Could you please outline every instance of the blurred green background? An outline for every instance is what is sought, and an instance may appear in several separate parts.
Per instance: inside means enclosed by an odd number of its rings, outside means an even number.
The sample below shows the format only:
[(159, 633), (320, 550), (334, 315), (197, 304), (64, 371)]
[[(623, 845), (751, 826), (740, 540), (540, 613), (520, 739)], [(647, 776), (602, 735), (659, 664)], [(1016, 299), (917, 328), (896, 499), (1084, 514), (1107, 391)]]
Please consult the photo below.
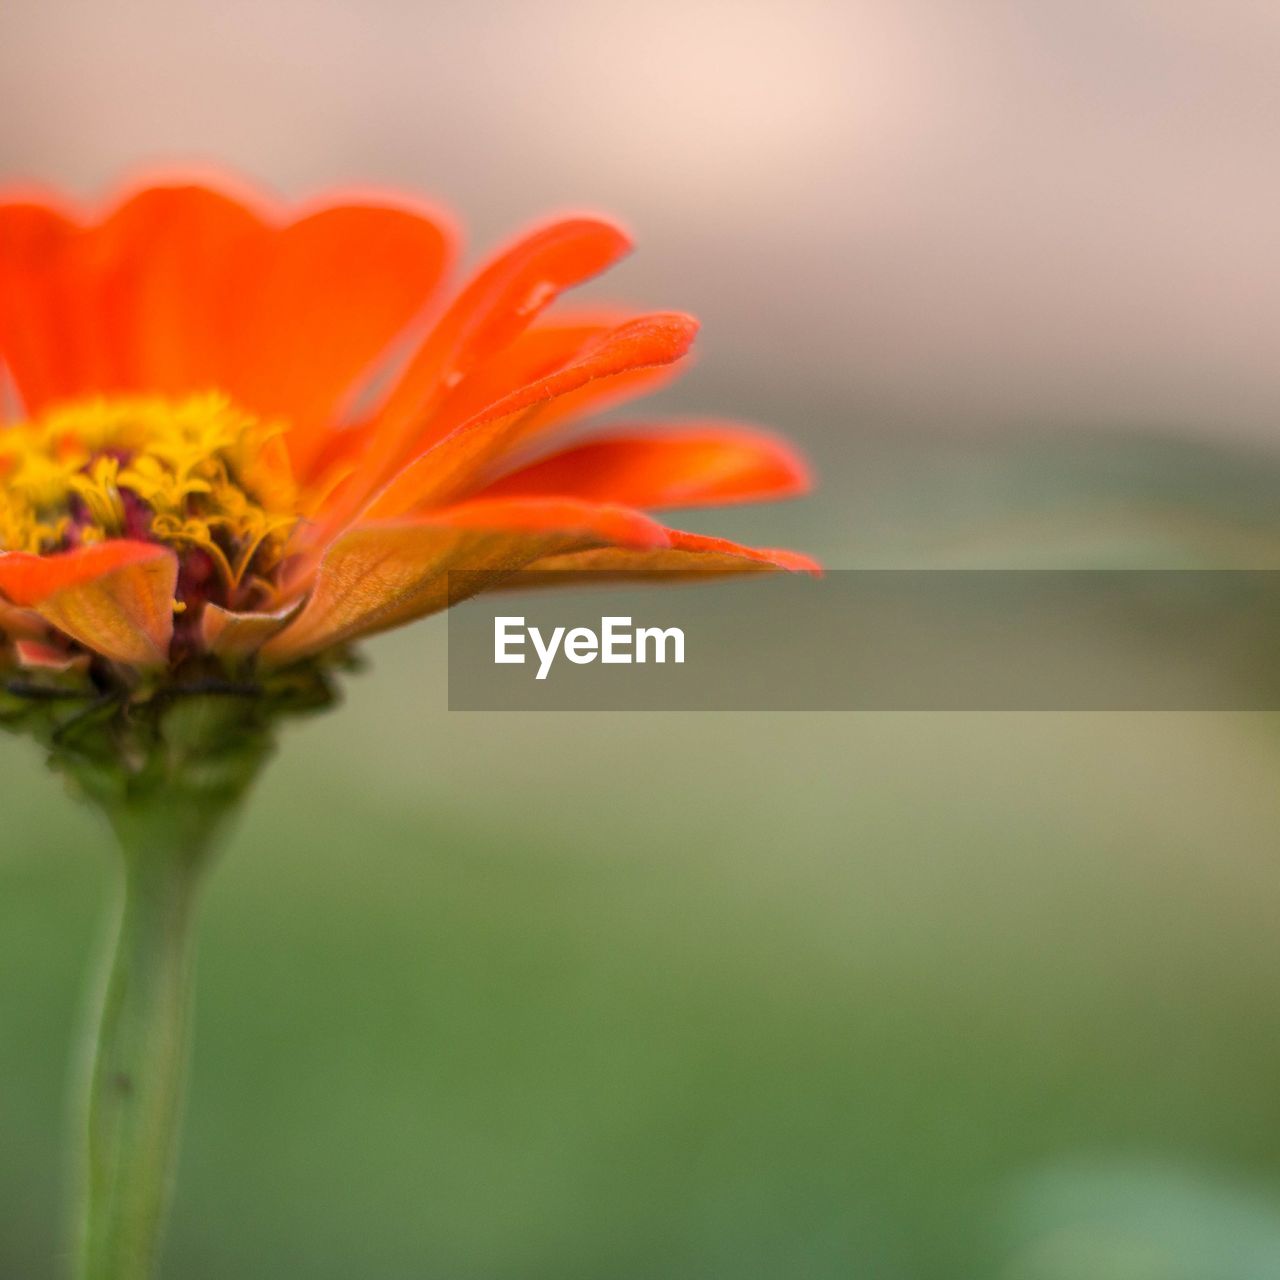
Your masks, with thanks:
[[(1280, 1274), (1280, 934), (1279, 719), (1263, 714), (449, 714), (445, 709), (445, 629), (439, 619), (370, 645), (371, 671), (349, 681), (349, 706), (290, 732), (213, 884), (204, 918), (195, 1069), (167, 1274), (184, 1277), (548, 1277), (989, 1277), (1007, 1280), (1260, 1280)], [(44, 774), (30, 745), (6, 739), (0, 952), (0, 1276), (34, 1280), (55, 1275), (67, 1052), (110, 889), (104, 833)], [(1144, 538), (1106, 545), (1120, 561), (1172, 562), (1253, 521), (1252, 487), (1280, 468), (1149, 441), (1141, 468), (1088, 446), (973, 462), (984, 517), (997, 510), (995, 476), (1072, 508), (1129, 473), (1135, 522), (1153, 487), (1177, 496), (1190, 465), (1210, 503), (1180, 495), (1181, 543), (1162, 510)], [(956, 556), (965, 504), (943, 512), (913, 456), (894, 469), (882, 456), (850, 527), (873, 560), (882, 514), (901, 504), (895, 527)], [(1049, 557), (1059, 525), (1045, 520), (1040, 547)]]
[[(165, 1277), (178, 1280), (1268, 1280), (1280, 1276), (1280, 717), (1264, 715), (460, 715), (445, 711), (445, 628), (439, 620), (376, 642), (343, 710), (289, 732), (212, 884), (203, 919), (194, 1075)], [(816, 554), (832, 567), (956, 565), (1276, 566), (1280, 561), (1279, 253), (1280, 9), (1250, 0), (677, 0), (426, 5), (407, 0), (8, 0), (0, 43), (0, 181), (47, 183), (96, 200), (126, 175), (176, 162), (231, 168), (290, 197), (368, 182), (435, 196), (458, 212), (475, 253), (550, 209), (603, 207), (633, 225), (641, 253), (591, 294), (700, 315), (700, 361), (658, 408), (769, 422), (801, 442), (823, 479), (811, 501), (689, 519), (689, 526)], [(112, 894), (106, 837), (19, 740), (2, 739), (0, 764), (0, 1279), (52, 1280), (64, 1267), (59, 1215), (69, 1051)]]

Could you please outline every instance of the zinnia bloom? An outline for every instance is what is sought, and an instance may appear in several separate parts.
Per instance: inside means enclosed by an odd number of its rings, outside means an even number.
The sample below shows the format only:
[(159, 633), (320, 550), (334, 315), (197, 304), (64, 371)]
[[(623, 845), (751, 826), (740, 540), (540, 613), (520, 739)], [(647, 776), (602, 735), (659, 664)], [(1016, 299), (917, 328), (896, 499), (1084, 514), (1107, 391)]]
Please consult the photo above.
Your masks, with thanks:
[(28, 729), (50, 748), (50, 761), (110, 819), (122, 851), (123, 903), (88, 1084), (78, 1247), (83, 1280), (144, 1280), (152, 1271), (172, 1173), (189, 1020), (194, 901), (221, 832), (270, 750), (276, 717), (328, 703), (330, 670), (353, 641), (448, 606), (452, 569), (487, 588), (524, 569), (689, 572), (810, 568), (805, 558), (676, 531), (652, 519), (649, 509), (782, 497), (805, 488), (806, 470), (789, 447), (757, 431), (708, 422), (609, 428), (567, 441), (568, 425), (660, 384), (688, 351), (697, 326), (687, 315), (583, 311), (543, 315), (561, 292), (610, 266), (629, 246), (618, 227), (596, 218), (566, 218), (531, 232), (493, 259), (441, 306), (453, 235), (438, 214), (397, 203), (333, 203), (288, 219), (200, 185), (143, 189), (95, 220), (39, 200), (0, 202), (0, 675), (0, 723)]
[(450, 569), (482, 570), (488, 583), (520, 569), (716, 571), (811, 568), (805, 558), (673, 530), (646, 514), (653, 509), (786, 497), (807, 487), (806, 468), (788, 446), (759, 431), (708, 421), (611, 427), (567, 440), (569, 426), (662, 384), (689, 350), (697, 325), (687, 314), (547, 310), (562, 292), (609, 267), (630, 248), (626, 234), (607, 220), (574, 216), (539, 227), (497, 255), (441, 306), (455, 239), (446, 218), (408, 203), (335, 201), (290, 217), (197, 184), (144, 188), (94, 219), (49, 201), (10, 199), (0, 214), (0, 600), (0, 662), (45, 669), (90, 668), (103, 681), (129, 684), (183, 666), (282, 668), (445, 607)]

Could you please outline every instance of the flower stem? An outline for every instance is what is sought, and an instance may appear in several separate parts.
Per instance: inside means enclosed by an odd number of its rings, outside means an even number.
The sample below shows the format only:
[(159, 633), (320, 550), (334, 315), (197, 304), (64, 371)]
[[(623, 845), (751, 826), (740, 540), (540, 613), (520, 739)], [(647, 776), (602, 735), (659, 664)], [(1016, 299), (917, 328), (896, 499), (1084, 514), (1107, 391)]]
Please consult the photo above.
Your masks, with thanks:
[(322, 709), (333, 702), (333, 691), (322, 669), (299, 669), (267, 689), (210, 678), (132, 690), (130, 696), (102, 699), (65, 721), (32, 713), (23, 722), (48, 749), (50, 765), (64, 774), (74, 793), (97, 808), (113, 826), (123, 857), (123, 902), (89, 1042), (91, 1056), (77, 1138), (84, 1143), (75, 1216), (77, 1280), (149, 1280), (154, 1273), (173, 1174), (188, 1049), (197, 900), (205, 869), (274, 747), (274, 724), (280, 717)]
[(123, 903), (96, 1030), (87, 1104), (87, 1160), (82, 1176), (79, 1280), (145, 1280), (153, 1274), (172, 1181), (185, 1080), (192, 995), (195, 914), (206, 849), (185, 843), (193, 834), (183, 822), (149, 821), (116, 824), (124, 847)]

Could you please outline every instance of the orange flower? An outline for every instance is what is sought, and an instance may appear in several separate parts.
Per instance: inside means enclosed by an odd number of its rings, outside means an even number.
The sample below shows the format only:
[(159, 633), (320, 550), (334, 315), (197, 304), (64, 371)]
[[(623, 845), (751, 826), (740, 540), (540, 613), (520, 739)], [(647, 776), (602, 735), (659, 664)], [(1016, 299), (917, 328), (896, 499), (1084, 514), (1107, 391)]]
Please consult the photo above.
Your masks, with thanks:
[(43, 199), (2, 202), (0, 207), (0, 410), (10, 409), (0, 433), (0, 636), (18, 663), (55, 668), (86, 661), (155, 669), (201, 656), (283, 665), (446, 607), (450, 569), (486, 570), (493, 582), (518, 569), (717, 571), (812, 568), (810, 560), (668, 529), (646, 510), (781, 497), (805, 490), (807, 470), (788, 446), (756, 430), (710, 422), (600, 429), (588, 442), (565, 443), (565, 425), (660, 385), (690, 348), (697, 324), (682, 313), (628, 314), (595, 310), (543, 315), (560, 293), (607, 268), (629, 249), (625, 233), (599, 218), (564, 218), (527, 234), (488, 262), (446, 306), (438, 308), (454, 239), (447, 220), (433, 211), (388, 201), (336, 202), (287, 218), (204, 186), (141, 189), (97, 219), (84, 219)]

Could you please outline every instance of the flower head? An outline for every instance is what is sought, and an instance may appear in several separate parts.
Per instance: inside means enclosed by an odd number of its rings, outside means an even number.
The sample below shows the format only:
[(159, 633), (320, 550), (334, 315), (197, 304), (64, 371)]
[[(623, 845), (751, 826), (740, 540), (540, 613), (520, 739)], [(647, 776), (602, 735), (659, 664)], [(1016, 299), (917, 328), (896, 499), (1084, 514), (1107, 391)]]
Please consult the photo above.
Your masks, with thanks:
[(537, 228), (494, 257), (451, 300), (442, 296), (454, 236), (439, 214), (393, 202), (334, 202), (292, 218), (201, 186), (147, 187), (91, 219), (38, 199), (0, 202), (0, 536), (0, 663), (42, 670), (90, 669), (99, 684), (129, 685), (194, 665), (279, 670), (447, 606), (451, 569), (482, 570), (487, 583), (523, 569), (718, 571), (812, 567), (804, 558), (679, 532), (654, 521), (649, 510), (794, 495), (808, 484), (804, 466), (786, 445), (756, 430), (705, 421), (606, 429), (568, 443), (565, 427), (660, 384), (688, 351), (697, 325), (686, 314), (548, 310), (562, 291), (605, 269), (629, 248), (625, 233), (600, 218), (572, 217)]

